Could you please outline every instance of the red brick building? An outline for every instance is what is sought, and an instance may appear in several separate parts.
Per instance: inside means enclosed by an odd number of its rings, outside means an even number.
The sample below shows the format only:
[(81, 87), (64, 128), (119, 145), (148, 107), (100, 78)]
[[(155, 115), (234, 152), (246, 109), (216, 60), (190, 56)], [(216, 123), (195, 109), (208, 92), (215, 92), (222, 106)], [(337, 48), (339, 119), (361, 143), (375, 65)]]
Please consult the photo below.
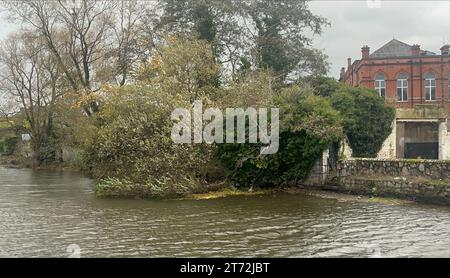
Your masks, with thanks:
[(362, 48), (362, 58), (351, 63), (351, 58), (348, 59), (348, 66), (346, 71), (344, 67), (341, 72), (341, 81), (353, 86), (362, 86), (375, 89), (390, 102), (395, 102), (397, 107), (407, 108), (412, 107), (416, 104), (431, 104), (442, 105), (450, 108), (450, 45), (445, 45), (441, 48), (441, 52), (437, 54), (426, 50), (421, 50), (419, 45), (410, 45), (394, 39), (371, 54), (370, 49), (367, 45)]
[(374, 89), (383, 97), (397, 108), (396, 119), (393, 125), (393, 132), (386, 142), (378, 156), (382, 158), (415, 158), (450, 159), (449, 126), (450, 90), (450, 45), (444, 45), (438, 53), (422, 50), (419, 45), (409, 45), (398, 40), (394, 39), (372, 53), (367, 45), (363, 47), (361, 59), (352, 62), (349, 57), (347, 69), (342, 67), (340, 81), (355, 87), (361, 86)]

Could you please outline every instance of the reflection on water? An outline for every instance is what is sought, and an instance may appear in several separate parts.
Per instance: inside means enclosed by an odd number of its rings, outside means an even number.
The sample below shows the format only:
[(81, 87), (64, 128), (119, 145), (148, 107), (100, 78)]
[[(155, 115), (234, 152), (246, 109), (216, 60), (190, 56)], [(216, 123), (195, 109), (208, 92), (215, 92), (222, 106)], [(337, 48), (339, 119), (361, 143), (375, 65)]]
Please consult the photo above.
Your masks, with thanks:
[(234, 197), (214, 200), (192, 201), (100, 200), (93, 197), (92, 182), (76, 173), (21, 170), (0, 168), (0, 256), (7, 257), (69, 257), (66, 248), (73, 243), (81, 248), (82, 257), (268, 257), (361, 257), (384, 256), (388, 257), (427, 256), (450, 257), (450, 209), (441, 207), (429, 207), (412, 205), (398, 206), (346, 202), (302, 196), (280, 194), (272, 196)]

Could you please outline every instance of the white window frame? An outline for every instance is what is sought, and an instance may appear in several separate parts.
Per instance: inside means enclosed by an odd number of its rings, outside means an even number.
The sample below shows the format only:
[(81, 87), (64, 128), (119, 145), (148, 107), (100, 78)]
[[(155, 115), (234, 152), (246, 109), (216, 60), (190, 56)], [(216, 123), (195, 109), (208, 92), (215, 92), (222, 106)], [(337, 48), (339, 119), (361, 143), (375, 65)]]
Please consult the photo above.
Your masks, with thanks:
[[(406, 78), (398, 78), (397, 81), (397, 101), (400, 102), (407, 102), (408, 100), (408, 79)], [(398, 98), (398, 89), (401, 89), (401, 99)], [(401, 82), (401, 86), (399, 86), (399, 82)], [(405, 94), (406, 95), (406, 99), (405, 96)], [(406, 90), (406, 94), (405, 93)]]
[[(435, 77), (431, 78), (427, 77), (425, 80), (425, 100), (428, 101), (436, 101), (436, 81)], [(432, 91), (434, 88), (434, 98), (432, 98)], [(434, 82), (434, 86), (433, 84)]]
[[(383, 75), (383, 79), (376, 79), (374, 85), (375, 89), (380, 97), (386, 98), (386, 81)], [(384, 88), (384, 96), (382, 95), (382, 91)]]

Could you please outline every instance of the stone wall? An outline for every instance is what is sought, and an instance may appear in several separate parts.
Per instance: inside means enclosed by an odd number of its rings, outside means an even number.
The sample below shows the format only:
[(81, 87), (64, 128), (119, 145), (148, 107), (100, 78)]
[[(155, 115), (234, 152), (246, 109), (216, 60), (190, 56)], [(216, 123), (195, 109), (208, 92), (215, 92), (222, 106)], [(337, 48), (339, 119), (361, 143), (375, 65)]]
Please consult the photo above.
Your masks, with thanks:
[(339, 182), (338, 191), (357, 194), (373, 196), (392, 197), (414, 200), (428, 203), (450, 205), (450, 187), (448, 182), (422, 179), (424, 180), (413, 180), (403, 177), (348, 177), (344, 178), (341, 178)]
[(405, 198), (432, 203), (450, 205), (450, 162), (446, 161), (424, 160), (389, 160), (367, 159), (353, 159), (339, 162), (337, 166), (336, 175), (332, 183), (338, 191), (357, 194), (376, 196)]
[(450, 180), (450, 161), (424, 160), (392, 160), (370, 159), (352, 159), (339, 162), (337, 166), (338, 177), (355, 176), (368, 176), (372, 175), (402, 177), (420, 177), (432, 179), (441, 179)]

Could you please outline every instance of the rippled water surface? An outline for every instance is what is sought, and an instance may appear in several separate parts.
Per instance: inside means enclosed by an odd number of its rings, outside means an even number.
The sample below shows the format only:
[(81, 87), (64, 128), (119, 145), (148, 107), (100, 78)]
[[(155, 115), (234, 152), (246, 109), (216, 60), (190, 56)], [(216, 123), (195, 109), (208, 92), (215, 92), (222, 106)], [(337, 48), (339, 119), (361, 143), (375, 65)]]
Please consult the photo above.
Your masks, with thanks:
[(397, 206), (351, 202), (347, 202), (303, 196), (282, 194), (271, 196), (245, 197), (235, 197), (213, 200), (191, 201), (111, 200), (99, 200), (94, 197), (90, 180), (74, 173), (52, 172), (8, 169), (0, 168), (0, 256), (7, 257), (68, 257), (66, 247), (74, 243), (81, 247), (81, 257), (169, 257), (178, 256), (201, 257), (334, 257), (338, 256), (353, 257), (385, 256), (390, 257), (429, 256), (450, 257), (450, 212), (449, 208), (411, 205)]

